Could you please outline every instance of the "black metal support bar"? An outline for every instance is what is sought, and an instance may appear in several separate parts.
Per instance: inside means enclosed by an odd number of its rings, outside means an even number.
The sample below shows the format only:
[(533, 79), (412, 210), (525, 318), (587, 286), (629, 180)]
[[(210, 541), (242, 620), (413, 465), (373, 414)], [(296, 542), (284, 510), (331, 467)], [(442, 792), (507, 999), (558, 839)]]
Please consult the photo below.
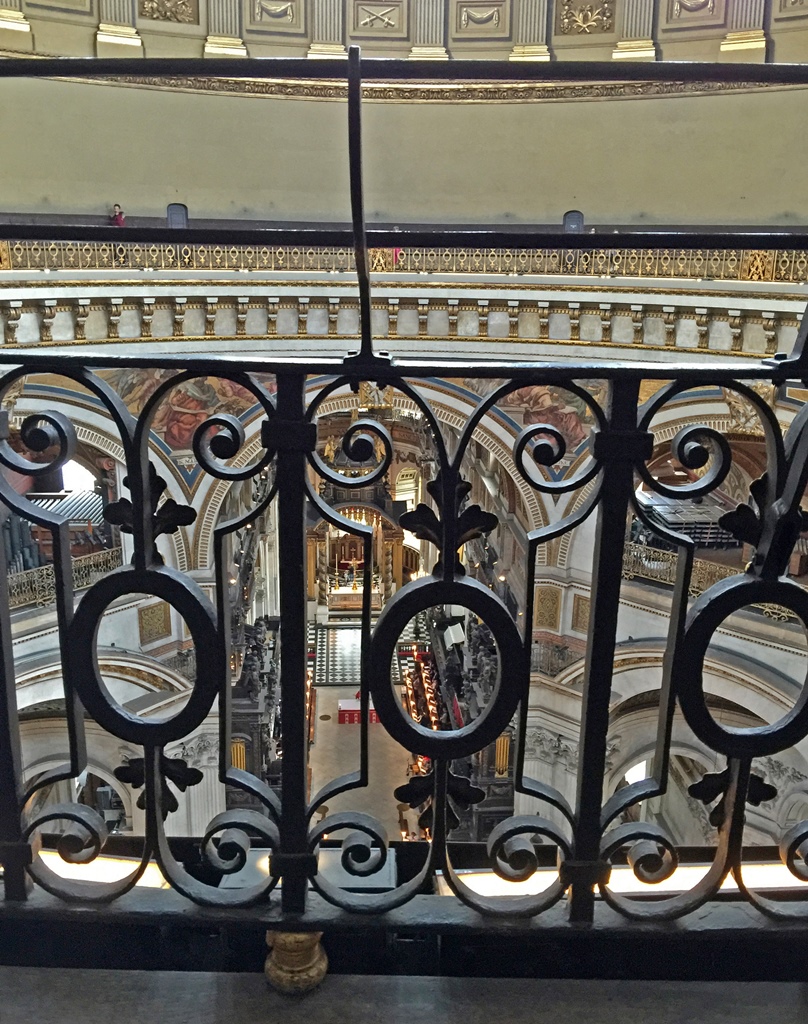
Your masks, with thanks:
[(609, 430), (595, 434), (594, 455), (603, 460), (604, 475), (593, 559), (592, 600), (587, 646), (577, 784), (575, 862), (567, 868), (570, 882), (570, 918), (576, 922), (592, 922), (595, 884), (608, 879), (608, 865), (600, 863), (601, 815), (608, 726), (627, 514), (633, 493), (635, 461), (650, 457), (653, 447), (653, 435), (637, 432), (636, 413), (638, 397), (638, 383), (621, 379), (613, 383), (610, 397)]
[(361, 111), (362, 69), (360, 48), (352, 45), (349, 50), (348, 109), (348, 139), (351, 200), (356, 270), (359, 290), (360, 310), (359, 324), (361, 345), (358, 353), (360, 360), (370, 360), (373, 356), (371, 325), (371, 308), (370, 287), (363, 193)]
[[(8, 568), (4, 543), (0, 542), (0, 686), (3, 690), (0, 694), (0, 863), (3, 868), (5, 900), (19, 901), (26, 898), (27, 885), (26, 866), (31, 860), (31, 851), (28, 843), (24, 840), (21, 826), (22, 772), (16, 688), (8, 598)], [(0, 516), (0, 528), (6, 519), (7, 513), (3, 507)]]
[(286, 439), (279, 435), (275, 440), (278, 449), (276, 479), (279, 496), (280, 607), (281, 633), (281, 694), (284, 724), (282, 778), (281, 845), (273, 860), (273, 869), (283, 873), (282, 904), (286, 913), (302, 913), (305, 908), (307, 881), (313, 867), (307, 846), (307, 773), (308, 731), (306, 713), (306, 548), (305, 501), (306, 453), (300, 439), (306, 433), (310, 438), (311, 426), (304, 421), (305, 373), (278, 374), (277, 410), (279, 422), (287, 424)]

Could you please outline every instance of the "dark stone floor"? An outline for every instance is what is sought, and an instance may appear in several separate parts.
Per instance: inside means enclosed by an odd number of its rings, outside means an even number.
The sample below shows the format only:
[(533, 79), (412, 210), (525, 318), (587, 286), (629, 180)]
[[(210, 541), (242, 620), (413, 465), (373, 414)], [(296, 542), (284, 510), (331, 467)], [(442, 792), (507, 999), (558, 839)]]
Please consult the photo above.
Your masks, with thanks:
[(419, 977), (332, 976), (316, 991), (304, 997), (285, 997), (269, 990), (261, 974), (224, 974), (51, 969), (0, 967), (0, 1024), (29, 1024), (39, 1020), (75, 1024), (139, 1024), (146, 1021), (161, 1024), (357, 1024), (612, 1024), (797, 1024), (808, 1020), (808, 985), (792, 983), (495, 980)]

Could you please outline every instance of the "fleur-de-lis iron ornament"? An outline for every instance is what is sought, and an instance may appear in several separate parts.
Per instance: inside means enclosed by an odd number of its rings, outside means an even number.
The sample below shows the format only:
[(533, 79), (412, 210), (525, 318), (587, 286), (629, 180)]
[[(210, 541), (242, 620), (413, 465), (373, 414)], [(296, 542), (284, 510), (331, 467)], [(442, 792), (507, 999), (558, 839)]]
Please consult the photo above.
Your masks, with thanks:
[[(394, 796), (399, 802), (408, 804), (412, 809), (427, 804), (417, 821), (421, 829), (432, 829), (434, 819), (433, 806), (434, 771), (427, 774), (412, 776), (408, 782), (394, 790)], [(453, 804), (462, 810), (467, 810), (471, 805), (481, 802), (485, 797), (485, 791), (472, 785), (467, 778), (456, 775), (449, 771), (447, 775), (447, 794), (449, 799), (446, 805), (446, 828), (447, 832), (459, 827), (460, 820), (452, 805)]]
[(776, 514), (777, 523), (769, 546), (772, 552), (787, 561), (801, 533), (808, 530), (808, 512), (803, 511), (798, 505), (790, 508), (782, 507), (782, 502), (776, 502), (778, 508), (771, 508), (771, 501), (768, 497), (769, 487), (769, 479), (766, 473), (750, 484), (750, 493), (753, 504), (741, 503), (734, 509), (719, 518), (718, 525), (738, 540), (757, 549), (762, 537), (767, 515)]
[(768, 480), (765, 474), (750, 484), (750, 494), (755, 507), (746, 503), (741, 503), (733, 510), (720, 517), (718, 521), (719, 526), (741, 542), (756, 546), (760, 538), (763, 522), (763, 513), (765, 508), (768, 485)]
[[(454, 489), (454, 506), (452, 512), (456, 518), (456, 531), (454, 542), (456, 550), (469, 541), (491, 532), (500, 522), (495, 514), (483, 511), (477, 503), (460, 511), (461, 507), (471, 490), (471, 484), (460, 477)], [(442, 572), (443, 560), (446, 556), (444, 549), (446, 543), (444, 525), (432, 509), (424, 503), (419, 503), (414, 510), (403, 514), (399, 520), (400, 526), (414, 534), (416, 538), (429, 541), (441, 550), (441, 559), (434, 565), (433, 576)], [(427, 490), (441, 509), (450, 505), (452, 495), (446, 496), (441, 472), (427, 485)], [(456, 555), (454, 570), (457, 575), (465, 575), (465, 569)]]
[[(709, 815), (709, 821), (716, 828), (720, 828), (726, 819), (727, 812), (726, 801), (726, 794), (731, 781), (731, 769), (728, 767), (719, 773), (708, 773), (699, 781), (688, 787), (689, 794), (707, 806), (720, 796), (721, 798)], [(778, 788), (766, 782), (760, 775), (750, 774), (746, 802), (754, 806), (776, 799)]]
[[(158, 476), (154, 465), (149, 463), (149, 488), (151, 500), (154, 539), (163, 534), (173, 534), (182, 526), (190, 525), (196, 519), (196, 511), (189, 506), (179, 504), (171, 497), (158, 506), (159, 499), (166, 489), (167, 483), (162, 477)], [(119, 527), (123, 533), (131, 534), (133, 530), (134, 513), (132, 502), (125, 497), (107, 505), (102, 514), (106, 521)], [(165, 562), (154, 544), (152, 552), (152, 564), (161, 565)], [(123, 478), (124, 485), (128, 486), (129, 476)]]
[[(181, 758), (168, 758), (161, 753), (160, 762), (160, 800), (163, 819), (179, 808), (178, 801), (168, 785), (169, 780), (182, 793), (189, 787), (201, 783), (204, 774), (197, 768), (189, 767), (186, 760)], [(145, 758), (132, 758), (125, 764), (115, 769), (113, 773), (118, 780), (137, 790), (145, 785)], [(136, 806), (145, 811), (145, 790), (139, 794)]]

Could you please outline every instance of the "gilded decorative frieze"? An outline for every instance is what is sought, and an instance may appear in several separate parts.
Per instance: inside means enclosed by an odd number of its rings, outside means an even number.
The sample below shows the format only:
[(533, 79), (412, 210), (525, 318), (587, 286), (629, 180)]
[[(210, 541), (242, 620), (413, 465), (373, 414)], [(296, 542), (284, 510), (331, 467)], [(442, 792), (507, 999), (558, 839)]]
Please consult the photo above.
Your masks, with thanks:
[[(370, 250), (372, 273), (426, 274), (439, 273), (455, 275), (480, 274), (560, 276), (598, 279), (627, 278), (683, 279), (787, 283), (802, 284), (808, 277), (808, 253), (798, 250), (771, 251), (726, 249), (603, 249), (581, 250), (545, 249), (410, 248)], [(355, 273), (354, 253), (348, 248), (191, 245), (124, 243), (20, 242), (0, 242), (0, 271), (58, 270), (63, 271), (155, 270), (188, 271), (334, 272)]]
[[(432, 83), (363, 83), (363, 100), (372, 101), (479, 103), (502, 103), (590, 101), (594, 99), (637, 99), (676, 96), (718, 94), (767, 90), (801, 89), (801, 86), (785, 86), (773, 83), (743, 83), (730, 82), (602, 82), (560, 83), (556, 82)], [(147, 76), (118, 78), (111, 76), (101, 81), (91, 78), (70, 80), (100, 86), (156, 89), (177, 92), (232, 94), (260, 98), (300, 99), (346, 101), (348, 85), (340, 81), (271, 79), (166, 77)], [(0, 50), (0, 57), (36, 59), (55, 55)], [(250, 31), (260, 31), (261, 24), (254, 21), (254, 8), (250, 8)], [(282, 31), (287, 22), (282, 20), (272, 25), (272, 32)], [(286, 31), (303, 32), (302, 24)], [(305, 9), (299, 8), (301, 20)]]
[(139, 9), (139, 16), (152, 20), (188, 24), (197, 24), (199, 19), (198, 14), (198, 0), (140, 0)]

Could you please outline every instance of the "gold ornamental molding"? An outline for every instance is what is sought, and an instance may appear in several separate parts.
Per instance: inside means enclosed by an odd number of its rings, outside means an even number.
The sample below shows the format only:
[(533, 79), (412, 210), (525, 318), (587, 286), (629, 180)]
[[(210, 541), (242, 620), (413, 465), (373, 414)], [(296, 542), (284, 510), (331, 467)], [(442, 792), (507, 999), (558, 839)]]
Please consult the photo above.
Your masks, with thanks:
[[(368, 101), (466, 103), (557, 102), (694, 96), (717, 94), (804, 89), (803, 86), (772, 83), (714, 82), (598, 82), (564, 83), (548, 82), (532, 83), (502, 82), (435, 83), (419, 82), (366, 82), (362, 88), (363, 99)], [(80, 83), (202, 93), (241, 95), (246, 97), (338, 101), (347, 101), (347, 82), (316, 79), (273, 79), (169, 77), (140, 76), (136, 77), (81, 78), (61, 79)], [(61, 56), (56, 54), (28, 53), (0, 50), (0, 56), (34, 60)], [(162, 8), (179, 0), (143, 0)], [(593, 30), (591, 26), (580, 30), (587, 34)], [(603, 3), (604, 8), (611, 7), (611, 3)]]
[[(804, 283), (808, 277), (808, 253), (797, 250), (681, 249), (604, 249), (578, 250), (523, 248), (462, 249), (458, 248), (371, 249), (371, 272), (380, 273), (416, 274), (420, 273), (528, 275), (601, 278), (686, 279), (764, 283)], [(161, 270), (180, 271), (355, 272), (354, 253), (348, 248), (192, 245), (175, 244), (11, 241), (0, 243), (0, 271), (58, 270), (62, 271)]]
[[(363, 100), (393, 102), (488, 103), (557, 102), (674, 97), (804, 88), (771, 83), (695, 82), (612, 82), (572, 84), (566, 83), (481, 82), (477, 83), (373, 83), (365, 83), (362, 88)], [(144, 77), (69, 80), (86, 83), (200, 93), (231, 94), (258, 97), (339, 101), (347, 101), (347, 84), (320, 80), (247, 79), (172, 77), (174, 78)]]

